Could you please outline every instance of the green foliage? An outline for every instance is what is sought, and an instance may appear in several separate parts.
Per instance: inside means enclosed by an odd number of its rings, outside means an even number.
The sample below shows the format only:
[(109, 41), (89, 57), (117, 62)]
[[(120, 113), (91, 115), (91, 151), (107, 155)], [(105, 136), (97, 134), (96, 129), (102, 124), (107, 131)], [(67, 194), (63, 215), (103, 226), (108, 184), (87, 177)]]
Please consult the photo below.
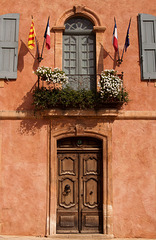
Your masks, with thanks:
[(33, 95), (33, 106), (34, 104), (36, 110), (49, 109), (56, 108), (60, 108), (64, 109), (68, 108), (89, 109), (103, 107), (112, 106), (113, 103), (115, 107), (118, 104), (122, 104), (126, 102), (128, 102), (128, 95), (124, 89), (119, 93), (121, 94), (116, 97), (118, 98), (101, 98), (100, 92), (96, 92), (89, 90), (82, 89), (77, 91), (70, 88), (71, 87), (66, 87), (62, 89), (55, 88), (53, 89), (47, 89), (42, 87), (41, 89), (37, 88), (34, 90)]

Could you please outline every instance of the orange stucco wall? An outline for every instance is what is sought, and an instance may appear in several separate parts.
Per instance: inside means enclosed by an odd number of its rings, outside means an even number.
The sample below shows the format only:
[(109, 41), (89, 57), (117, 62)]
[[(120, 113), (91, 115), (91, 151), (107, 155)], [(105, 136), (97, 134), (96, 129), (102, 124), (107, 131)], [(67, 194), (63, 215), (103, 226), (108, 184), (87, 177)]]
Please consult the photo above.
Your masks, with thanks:
[(113, 169), (113, 195), (114, 217), (114, 232), (116, 237), (143, 237), (148, 238), (149, 236), (155, 238), (155, 226), (156, 206), (155, 202), (156, 198), (155, 181), (155, 147), (152, 145), (155, 140), (156, 127), (154, 121), (129, 121), (118, 121), (113, 124), (113, 161), (112, 165)]
[[(0, 220), (1, 234), (32, 235), (43, 235), (45, 231), (46, 208), (47, 188), (47, 178), (46, 180), (47, 172), (47, 147), (46, 125), (40, 121), (36, 124), (34, 121), (28, 122), (30, 121), (1, 121), (2, 139), (2, 143), (1, 160), (0, 164), (1, 168), (1, 204), (0, 208), (1, 214)], [(34, 129), (34, 126), (39, 126)]]
[[(35, 28), (40, 47), (41, 50), (45, 28), (48, 16), (50, 16), (50, 27), (52, 28), (65, 11), (72, 9), (75, 4), (81, 5), (81, 4), (89, 8), (97, 14), (101, 22), (101, 25), (106, 27), (103, 39), (104, 57), (103, 64), (105, 69), (110, 69), (114, 67), (114, 50), (112, 46), (112, 34), (114, 23), (114, 16), (116, 17), (118, 32), (120, 55), (122, 52), (129, 20), (132, 17), (130, 32), (130, 46), (124, 56), (124, 60), (120, 67), (115, 68), (120, 72), (124, 71), (124, 78), (125, 86), (130, 95), (131, 101), (126, 108), (130, 110), (155, 110), (156, 106), (156, 101), (154, 101), (155, 91), (154, 83), (141, 82), (140, 73), (138, 39), (137, 17), (139, 13), (145, 13), (154, 15), (156, 14), (155, 5), (155, 1), (151, 0), (149, 5), (148, 0), (140, 1), (142, 0), (136, 1), (132, 0), (127, 3), (127, 0), (121, 1), (106, 1), (94, 0), (91, 5), (89, 1), (80, 0), (75, 3), (74, 1), (54, 1), (50, 2), (46, 0), (44, 2), (41, 0), (28, 2), (24, 0), (15, 2), (13, 1), (2, 0), (1, 5), (0, 14), (15, 13), (20, 13), (19, 38), (18, 77), (16, 81), (6, 83), (4, 89), (1, 89), (1, 95), (0, 108), (4, 110), (29, 109), (32, 107), (30, 93), (33, 86), (37, 80), (36, 76), (32, 72), (37, 68), (37, 61), (34, 60), (36, 51), (35, 49), (29, 51), (27, 47), (28, 38), (31, 22), (31, 14), (34, 18)], [(54, 66), (54, 33), (51, 33), (51, 40), (52, 46), (50, 51), (45, 49), (43, 55), (44, 59), (41, 64), (42, 65)], [(10, 101), (7, 99), (13, 99)]]
[[(50, 27), (52, 28), (65, 11), (72, 9), (75, 4), (79, 5), (83, 5), (90, 9), (99, 17), (102, 26), (106, 27), (103, 37), (103, 68), (108, 69), (115, 68), (119, 73), (124, 71), (124, 84), (128, 92), (131, 100), (127, 105), (123, 107), (123, 111), (156, 111), (156, 87), (154, 82), (141, 81), (140, 72), (137, 17), (139, 13), (144, 13), (156, 15), (156, 11), (155, 0), (129, 0), (131, 1), (123, 0), (79, 0), (75, 2), (74, 0), (55, 0), (51, 1), (47, 0), (34, 0), (30, 1), (22, 0), (1, 0), (0, 5), (0, 15), (11, 13), (20, 13), (19, 34), (18, 71), (18, 76), (16, 80), (3, 83), (5, 88), (0, 88), (0, 111), (8, 111), (9, 115), (12, 111), (29, 110), (33, 109), (32, 102), (32, 89), (37, 81), (37, 77), (32, 73), (38, 66), (36, 58), (36, 49), (30, 50), (27, 47), (28, 38), (31, 22), (31, 15), (33, 15), (37, 37), (41, 48), (43, 42), (43, 38), (48, 16), (50, 16)], [(0, 230), (0, 234), (25, 235), (46, 235), (48, 186), (47, 185), (48, 166), (47, 162), (48, 156), (48, 132), (49, 120), (43, 120), (39, 119), (9, 120), (7, 118), (0, 121)], [(156, 227), (156, 191), (155, 186), (156, 124), (155, 120), (132, 120), (115, 120), (112, 124), (112, 164), (113, 198), (113, 232), (115, 237), (133, 237), (156, 238), (155, 225)], [(123, 63), (119, 66), (114, 66), (114, 60), (115, 56), (112, 44), (112, 35), (114, 24), (114, 15), (117, 21), (120, 55), (122, 52), (129, 20), (132, 17), (130, 32), (130, 46), (125, 54)], [(42, 65), (54, 67), (54, 32), (51, 32), (51, 50), (44, 49)]]

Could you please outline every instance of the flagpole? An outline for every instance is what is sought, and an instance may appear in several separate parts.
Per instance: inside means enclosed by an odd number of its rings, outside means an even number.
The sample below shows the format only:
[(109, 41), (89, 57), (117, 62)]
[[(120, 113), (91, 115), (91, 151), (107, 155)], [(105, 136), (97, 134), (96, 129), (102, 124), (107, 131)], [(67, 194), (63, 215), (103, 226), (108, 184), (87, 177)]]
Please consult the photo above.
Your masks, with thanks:
[(121, 58), (121, 61), (123, 61), (123, 55), (124, 53), (125, 45), (124, 45)]
[(38, 42), (38, 41), (35, 35), (36, 48), (37, 47), (38, 58), (37, 58), (40, 63), (39, 59), (40, 57), (39, 51)]
[(119, 53), (119, 45), (118, 48), (118, 60), (116, 61), (120, 62), (121, 61)]
[[(44, 58), (42, 58), (44, 47), (46, 38), (45, 40), (45, 36), (44, 39), (42, 47), (41, 56), (41, 60)], [(50, 18), (50, 15), (48, 18), (47, 24)], [(47, 29), (47, 26), (46, 27)]]
[(43, 60), (42, 55), (43, 55), (43, 51), (45, 43), (45, 37), (43, 43), (42, 47), (41, 56), (41, 60)]

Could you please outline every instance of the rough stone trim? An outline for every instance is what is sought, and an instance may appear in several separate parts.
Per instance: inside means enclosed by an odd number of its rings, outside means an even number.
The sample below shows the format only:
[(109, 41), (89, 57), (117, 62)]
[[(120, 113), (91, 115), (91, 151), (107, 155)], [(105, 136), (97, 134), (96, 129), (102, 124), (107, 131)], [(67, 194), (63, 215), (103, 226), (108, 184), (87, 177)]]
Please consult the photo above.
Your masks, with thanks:
[(99, 18), (97, 14), (93, 11), (88, 8), (84, 7), (86, 6), (80, 5), (76, 5), (74, 6), (73, 7), (73, 8), (66, 11), (62, 14), (62, 15), (57, 21), (55, 25), (56, 26), (60, 26), (64, 25), (65, 20), (66, 20), (71, 17), (76, 15), (87, 17), (93, 22), (95, 26), (101, 26), (101, 23)]
[(12, 120), (33, 119), (52, 119), (56, 117), (82, 117), (101, 118), (108, 119), (106, 118), (117, 120), (156, 120), (156, 111), (127, 111), (112, 109), (102, 109), (97, 111), (93, 110), (78, 110), (74, 109), (73, 111), (72, 109), (68, 110), (54, 109), (52, 110), (39, 111), (27, 110), (19, 111), (13, 110), (15, 111), (4, 110), (6, 111), (0, 111), (0, 120)]

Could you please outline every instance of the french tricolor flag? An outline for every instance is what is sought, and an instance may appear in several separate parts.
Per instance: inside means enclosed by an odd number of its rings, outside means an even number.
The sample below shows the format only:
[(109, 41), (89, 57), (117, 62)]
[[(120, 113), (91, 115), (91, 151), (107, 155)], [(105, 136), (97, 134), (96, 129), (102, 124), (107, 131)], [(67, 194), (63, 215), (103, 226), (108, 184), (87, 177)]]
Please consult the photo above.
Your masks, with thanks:
[(48, 20), (45, 32), (44, 37), (46, 41), (46, 47), (49, 51), (50, 47), (50, 32), (49, 21), (49, 17)]
[[(113, 33), (113, 45), (116, 52), (118, 51), (118, 40), (117, 31), (116, 20), (115, 23)], [(115, 19), (114, 18), (114, 20), (115, 20)]]

